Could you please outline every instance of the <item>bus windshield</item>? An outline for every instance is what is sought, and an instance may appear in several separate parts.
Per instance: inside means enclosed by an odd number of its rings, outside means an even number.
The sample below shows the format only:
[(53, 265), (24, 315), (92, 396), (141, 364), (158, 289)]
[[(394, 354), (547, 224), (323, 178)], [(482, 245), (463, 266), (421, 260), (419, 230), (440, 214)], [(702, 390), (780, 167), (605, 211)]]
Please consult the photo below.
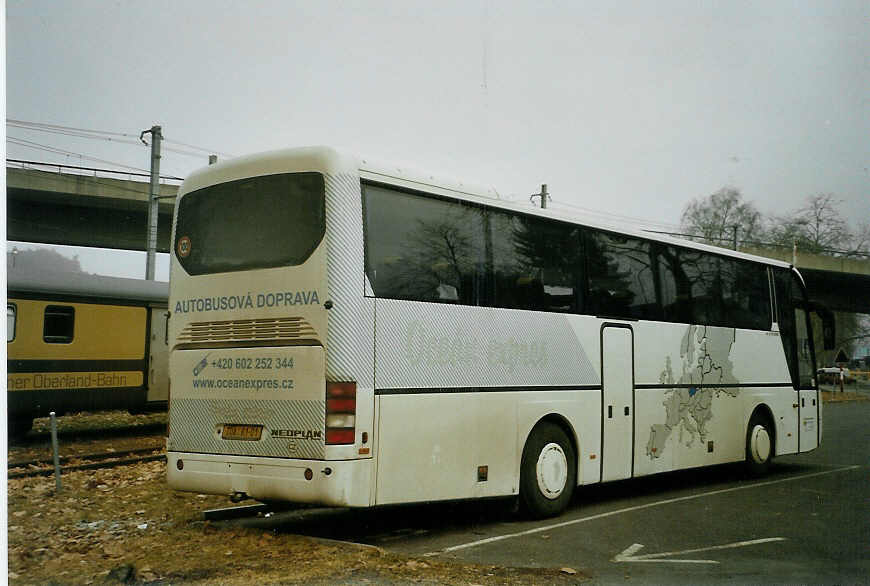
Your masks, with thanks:
[(186, 194), (180, 201), (174, 244), (177, 258), (187, 274), (195, 275), (300, 265), (314, 252), (325, 234), (324, 178), (320, 173), (305, 172), (268, 175), (233, 181), (204, 188)]

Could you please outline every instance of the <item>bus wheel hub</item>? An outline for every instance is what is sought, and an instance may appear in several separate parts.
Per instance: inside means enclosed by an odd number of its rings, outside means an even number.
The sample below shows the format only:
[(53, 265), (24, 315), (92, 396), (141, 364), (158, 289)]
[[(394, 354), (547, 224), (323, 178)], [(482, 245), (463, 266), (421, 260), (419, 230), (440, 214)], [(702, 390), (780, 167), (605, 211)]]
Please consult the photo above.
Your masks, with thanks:
[(537, 483), (542, 495), (551, 500), (558, 498), (565, 489), (568, 475), (568, 465), (567, 458), (563, 450), (557, 443), (549, 443), (542, 449), (537, 461), (536, 469)]
[(752, 432), (752, 448), (751, 453), (754, 460), (760, 464), (765, 462), (769, 458), (771, 449), (771, 443), (769, 435), (766, 429), (760, 425), (756, 425)]

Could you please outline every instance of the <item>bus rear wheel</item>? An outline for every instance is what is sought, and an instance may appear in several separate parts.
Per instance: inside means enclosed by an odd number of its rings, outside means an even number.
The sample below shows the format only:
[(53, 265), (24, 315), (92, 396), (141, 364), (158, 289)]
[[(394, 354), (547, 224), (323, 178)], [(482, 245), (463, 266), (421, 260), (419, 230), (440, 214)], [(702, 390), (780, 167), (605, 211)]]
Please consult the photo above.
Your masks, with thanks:
[(538, 518), (551, 517), (559, 514), (565, 510), (570, 502), (576, 482), (576, 459), (573, 447), (564, 431), (557, 425), (547, 422), (542, 422), (533, 429), (523, 449), (520, 479), (520, 502), (523, 508), (531, 517)]
[(757, 412), (752, 415), (747, 429), (746, 448), (746, 468), (752, 476), (759, 476), (764, 474), (769, 470), (773, 456), (775, 446), (773, 428), (768, 417)]

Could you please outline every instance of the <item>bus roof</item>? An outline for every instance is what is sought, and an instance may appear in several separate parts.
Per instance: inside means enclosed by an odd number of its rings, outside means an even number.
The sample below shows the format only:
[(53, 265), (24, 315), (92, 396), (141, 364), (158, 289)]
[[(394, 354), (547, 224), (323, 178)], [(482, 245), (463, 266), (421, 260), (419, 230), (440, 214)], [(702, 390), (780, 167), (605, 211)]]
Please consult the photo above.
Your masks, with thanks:
[(501, 198), (496, 189), (425, 173), (406, 166), (399, 166), (343, 153), (326, 146), (310, 146), (269, 151), (232, 159), (194, 172), (180, 188), (179, 195), (220, 182), (249, 176), (282, 172), (292, 160), (293, 168), (329, 173), (356, 170), (362, 179), (383, 184), (466, 201), (534, 216), (545, 217), (673, 245), (785, 268), (791, 268), (790, 263), (645, 231), (615, 222), (609, 223), (581, 212), (569, 214), (552, 210), (532, 207), (525, 201), (514, 201)]
[(85, 273), (39, 270), (32, 267), (23, 268), (7, 267), (7, 290), (9, 297), (23, 293), (61, 295), (87, 298), (129, 300), (166, 304), (168, 299), (168, 282), (92, 275)]
[(359, 171), (361, 178), (380, 183), (487, 205), (493, 207), (541, 217), (545, 217), (668, 244), (790, 269), (790, 264), (786, 262), (660, 234), (648, 232), (618, 223), (609, 223), (582, 212), (571, 214), (529, 206), (528, 202), (502, 199), (494, 188), (481, 187), (451, 179), (441, 178), (403, 167), (374, 162), (368, 159), (360, 159)]

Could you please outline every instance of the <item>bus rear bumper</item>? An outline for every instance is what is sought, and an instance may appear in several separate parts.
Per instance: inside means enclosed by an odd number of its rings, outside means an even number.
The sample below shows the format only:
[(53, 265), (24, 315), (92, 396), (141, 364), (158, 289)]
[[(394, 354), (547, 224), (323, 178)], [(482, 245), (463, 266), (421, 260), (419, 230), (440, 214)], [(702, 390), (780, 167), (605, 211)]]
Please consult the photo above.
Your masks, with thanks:
[(275, 500), (336, 506), (365, 507), (371, 504), (370, 494), (372, 461), (368, 459), (332, 461), (316, 460), (296, 460), (174, 452), (167, 452), (168, 485), (171, 489), (209, 494), (230, 494), (243, 493), (253, 499), (264, 501)]

